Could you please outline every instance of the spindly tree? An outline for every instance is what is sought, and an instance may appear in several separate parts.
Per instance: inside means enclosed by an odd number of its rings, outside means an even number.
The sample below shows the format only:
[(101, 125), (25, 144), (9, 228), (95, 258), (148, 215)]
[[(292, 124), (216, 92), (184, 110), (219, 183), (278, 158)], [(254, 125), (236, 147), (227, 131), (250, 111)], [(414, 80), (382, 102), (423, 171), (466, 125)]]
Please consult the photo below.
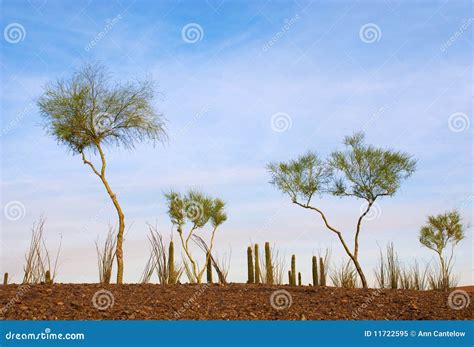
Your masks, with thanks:
[[(125, 226), (123, 211), (115, 193), (110, 186), (106, 177), (106, 166), (105, 147), (119, 146), (132, 149), (138, 141), (149, 140), (153, 142), (163, 140), (166, 136), (162, 116), (156, 112), (152, 104), (154, 93), (153, 84), (149, 81), (137, 81), (123, 84), (112, 81), (104, 68), (98, 64), (86, 64), (76, 71), (69, 80), (60, 80), (46, 86), (43, 94), (37, 102), (44, 121), (44, 125), (49, 135), (53, 136), (58, 142), (67, 146), (73, 154), (80, 155), (84, 164), (89, 166), (94, 174), (98, 177), (104, 186), (117, 212), (119, 225), (117, 235), (116, 249), (117, 269), (117, 283), (123, 283), (123, 253), (122, 249)], [(89, 155), (98, 155), (100, 164), (94, 164)]]
[[(359, 237), (364, 217), (368, 214), (376, 200), (382, 197), (394, 195), (400, 186), (401, 182), (415, 172), (416, 162), (410, 155), (396, 151), (373, 147), (364, 143), (364, 133), (357, 133), (352, 136), (346, 137), (344, 142), (346, 150), (333, 152), (327, 160), (320, 159), (313, 151), (288, 162), (272, 163), (267, 166), (271, 176), (270, 183), (289, 196), (294, 204), (316, 212), (322, 219), (327, 229), (336, 234), (345, 251), (354, 264), (360, 278), (363, 287), (367, 289), (367, 281), (359, 262)], [(323, 211), (312, 203), (314, 196), (323, 194), (329, 194), (340, 197), (354, 197), (366, 201), (366, 206), (356, 222), (353, 250), (350, 248), (341, 231), (331, 224)]]
[[(426, 224), (420, 229), (419, 240), (422, 245), (436, 252), (439, 258), (440, 264), (441, 275), (439, 284), (441, 289), (448, 290), (451, 286), (450, 276), (452, 263), (454, 252), (454, 248), (460, 241), (464, 239), (464, 227), (461, 221), (461, 217), (458, 211), (455, 210), (433, 216), (429, 216)], [(451, 244), (451, 249), (449, 257), (442, 254), (447, 247)]]
[[(191, 191), (186, 194), (182, 195), (176, 192), (171, 192), (165, 195), (168, 202), (168, 213), (173, 224), (177, 226), (177, 231), (180, 238), (183, 250), (187, 258), (191, 264), (191, 274), (194, 282), (201, 283), (202, 276), (211, 257), (216, 232), (219, 226), (228, 219), (224, 210), (225, 204), (221, 199), (209, 197), (199, 192)], [(190, 241), (195, 232), (205, 227), (210, 221), (211, 227), (211, 234), (209, 244), (206, 248), (206, 257), (201, 268), (191, 252)], [(186, 231), (184, 229), (187, 224), (190, 230)]]

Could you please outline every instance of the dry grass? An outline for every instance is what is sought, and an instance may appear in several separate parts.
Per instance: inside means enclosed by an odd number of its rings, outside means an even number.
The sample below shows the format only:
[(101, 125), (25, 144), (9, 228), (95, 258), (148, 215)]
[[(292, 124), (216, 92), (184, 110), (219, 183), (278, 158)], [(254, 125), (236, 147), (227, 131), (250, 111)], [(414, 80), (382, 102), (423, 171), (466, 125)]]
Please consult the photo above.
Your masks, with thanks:
[(283, 284), (286, 272), (286, 258), (284, 254), (281, 254), (274, 244), (270, 251), (270, 262), (272, 267), (274, 283), (266, 283), (267, 281), (265, 258), (264, 255), (259, 257), (260, 277), (260, 283), (265, 284), (272, 284), (281, 285)]
[(181, 266), (175, 263), (173, 265), (174, 273), (171, 272), (169, 261), (169, 254), (168, 250), (165, 246), (162, 235), (158, 231), (156, 226), (149, 225), (149, 234), (148, 238), (150, 244), (151, 252), (142, 275), (141, 283), (150, 283), (152, 276), (155, 271), (160, 284), (174, 284), (178, 282), (183, 270)]
[[(230, 263), (232, 251), (231, 249), (228, 257), (225, 253), (222, 257), (210, 255), (210, 259), (212, 266), (216, 272), (218, 276), (219, 283), (223, 284), (227, 284), (227, 279), (230, 268)], [(197, 235), (193, 235), (193, 240), (201, 249), (206, 255), (209, 254), (210, 250), (206, 242), (202, 238)], [(185, 270), (188, 280), (192, 274), (191, 268), (188, 263), (187, 266), (185, 264)], [(194, 276), (192, 276), (194, 281), (195, 281)]]
[(25, 256), (24, 274), (23, 283), (33, 284), (44, 283), (51, 283), (55, 280), (57, 272), (57, 267), (61, 246), (61, 240), (54, 261), (52, 264), (50, 253), (46, 245), (43, 232), (44, 230), (45, 218), (40, 217), (39, 221), (32, 226), (32, 234), (29, 248)]
[(116, 249), (116, 240), (115, 232), (113, 227), (109, 227), (106, 239), (102, 248), (98, 246), (98, 241), (96, 241), (96, 248), (98, 260), (98, 266), (100, 283), (104, 283), (106, 284), (110, 283), (112, 274), (114, 259), (115, 261)]
[(338, 287), (347, 288), (356, 288), (358, 285), (358, 274), (351, 260), (346, 262), (342, 262), (340, 266), (331, 272), (330, 278), (334, 286)]

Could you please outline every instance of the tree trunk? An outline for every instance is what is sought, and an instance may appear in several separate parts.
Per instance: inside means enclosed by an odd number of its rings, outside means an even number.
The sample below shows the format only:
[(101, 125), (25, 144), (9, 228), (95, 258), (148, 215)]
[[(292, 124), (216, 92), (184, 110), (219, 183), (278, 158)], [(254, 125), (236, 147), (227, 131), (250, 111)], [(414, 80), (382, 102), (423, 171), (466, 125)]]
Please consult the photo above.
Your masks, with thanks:
[(97, 148), (100, 155), (102, 165), (100, 173), (96, 168), (92, 162), (87, 159), (83, 151), (79, 152), (81, 153), (83, 162), (91, 167), (92, 171), (100, 178), (106, 189), (108, 194), (112, 201), (117, 212), (118, 217), (119, 221), (119, 229), (117, 234), (116, 253), (115, 255), (117, 260), (117, 283), (122, 285), (123, 281), (123, 236), (125, 228), (124, 215), (120, 205), (117, 199), (115, 194), (110, 187), (105, 177), (106, 163), (105, 156), (100, 143), (96, 143)]
[(368, 286), (366, 278), (358, 261), (358, 259), (351, 257), (352, 260), (355, 266), (362, 283), (363, 288), (367, 290)]
[(116, 251), (117, 269), (117, 283), (122, 285), (123, 281), (123, 273), (124, 269), (123, 262), (123, 236), (125, 228), (124, 215), (120, 205), (115, 194), (111, 189), (104, 175), (100, 177), (116, 209), (119, 221), (119, 227), (117, 235)]

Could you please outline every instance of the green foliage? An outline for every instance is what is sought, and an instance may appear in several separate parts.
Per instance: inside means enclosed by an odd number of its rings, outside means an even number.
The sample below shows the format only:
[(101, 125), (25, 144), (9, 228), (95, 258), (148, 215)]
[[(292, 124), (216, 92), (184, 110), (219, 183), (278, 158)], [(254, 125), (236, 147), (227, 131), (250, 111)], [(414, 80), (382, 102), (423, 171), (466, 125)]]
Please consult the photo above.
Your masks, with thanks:
[(407, 178), (415, 171), (416, 163), (409, 155), (401, 152), (383, 149), (364, 144), (364, 133), (356, 133), (355, 135), (346, 137), (344, 143), (348, 148), (344, 151), (334, 151), (327, 160), (320, 159), (315, 153), (310, 152), (286, 163), (271, 163), (267, 167), (271, 175), (271, 183), (283, 192), (289, 195), (294, 203), (300, 198), (307, 205), (315, 194), (328, 193), (338, 196), (353, 196), (373, 202), (377, 197), (393, 195), (398, 189), (402, 180)]
[(255, 244), (254, 248), (255, 258), (255, 270), (254, 275), (255, 279), (255, 283), (258, 284), (260, 283), (260, 278), (261, 274), (259, 260), (259, 248), (258, 244)]
[(419, 238), (420, 243), (426, 247), (439, 253), (442, 253), (449, 243), (455, 245), (464, 239), (464, 227), (461, 222), (461, 217), (458, 211), (454, 210), (449, 212), (428, 217), (427, 224), (421, 228)]
[(270, 163), (267, 167), (271, 175), (271, 179), (270, 183), (274, 185), (283, 192), (289, 195), (294, 203), (299, 198), (309, 202), (314, 194), (326, 192), (328, 184), (332, 176), (332, 169), (314, 153), (309, 152), (296, 160), (292, 160), (287, 163)]
[(255, 283), (254, 272), (253, 259), (252, 252), (252, 248), (249, 246), (247, 249), (248, 276), (248, 281), (246, 282), (250, 284)]
[[(458, 211), (455, 210), (429, 217), (426, 225), (421, 228), (419, 238), (421, 244), (437, 253), (440, 261), (440, 270), (439, 274), (431, 273), (429, 277), (430, 287), (434, 289), (448, 290), (454, 286), (457, 281), (453, 278), (452, 269), (454, 252), (454, 248), (458, 243), (464, 239), (464, 226), (461, 222), (461, 217)], [(443, 252), (447, 247), (451, 244), (450, 256), (444, 256)]]
[(317, 258), (318, 257), (314, 256), (312, 258), (312, 270), (313, 286), (319, 286), (318, 271), (318, 263)]
[(353, 196), (370, 201), (375, 201), (376, 198), (382, 196), (392, 196), (399, 188), (402, 180), (406, 179), (413, 174), (416, 168), (416, 161), (409, 155), (405, 153), (373, 147), (364, 143), (364, 134), (360, 132), (345, 138), (344, 143), (347, 148), (345, 151), (337, 151), (332, 153), (330, 157), (329, 164), (334, 170), (335, 173), (340, 172), (343, 177), (335, 178), (332, 193), (337, 196)]
[[(190, 191), (183, 195), (172, 191), (164, 196), (168, 202), (168, 213), (171, 219), (172, 223), (176, 225), (183, 249), (190, 263), (184, 262), (186, 274), (191, 282), (201, 283), (201, 279), (212, 253), (213, 244), (216, 230), (222, 223), (226, 221), (227, 216), (224, 210), (225, 204), (220, 198), (212, 198), (196, 191)], [(190, 249), (189, 242), (193, 237), (196, 230), (201, 229), (209, 223), (212, 225), (212, 229), (210, 241), (208, 245), (201, 239), (205, 246), (206, 250), (206, 259), (203, 266), (200, 268), (192, 254)], [(186, 235), (183, 235), (183, 228), (186, 224), (190, 224), (190, 228)]]
[(215, 229), (224, 222), (226, 221), (227, 217), (224, 211), (225, 204), (221, 199), (217, 198), (214, 199), (196, 191), (190, 191), (184, 195), (172, 191), (165, 195), (168, 202), (168, 213), (171, 219), (172, 223), (178, 226), (178, 230), (187, 222), (191, 223), (194, 229), (203, 228), (209, 221)]
[(132, 148), (136, 142), (146, 140), (161, 140), (166, 136), (162, 116), (154, 111), (152, 103), (154, 96), (153, 84), (149, 81), (139, 81), (132, 83), (121, 84), (112, 81), (104, 67), (98, 64), (86, 64), (73, 74), (69, 80), (60, 80), (46, 86), (43, 94), (38, 101), (39, 108), (44, 120), (44, 126), (49, 134), (53, 136), (57, 141), (66, 145), (75, 153), (81, 153), (88, 148), (94, 148), (99, 144), (115, 144), (128, 148)]
[(273, 269), (272, 259), (271, 254), (271, 250), (269, 242), (265, 242), (265, 254), (266, 274), (266, 284), (274, 284)]

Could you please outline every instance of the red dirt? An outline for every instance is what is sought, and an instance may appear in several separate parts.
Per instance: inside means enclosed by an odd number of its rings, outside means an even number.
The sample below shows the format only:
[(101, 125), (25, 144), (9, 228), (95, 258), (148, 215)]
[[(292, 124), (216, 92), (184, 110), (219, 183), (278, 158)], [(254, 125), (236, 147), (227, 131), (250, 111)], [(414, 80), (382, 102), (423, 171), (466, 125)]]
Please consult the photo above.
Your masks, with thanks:
[[(164, 320), (183, 319), (252, 320), (256, 319), (275, 320), (318, 320), (365, 319), (391, 320), (395, 319), (408, 320), (464, 320), (473, 318), (472, 305), (466, 304), (473, 300), (473, 293), (465, 295), (461, 310), (455, 310), (448, 305), (448, 293), (431, 291), (359, 289), (325, 288), (231, 284), (226, 286), (212, 285), (183, 285), (165, 286), (150, 284), (101, 285), (97, 284), (55, 284), (53, 285), (16, 285), (0, 286), (0, 319), (19, 320), (62, 320), (66, 319), (89, 320), (112, 319), (147, 319)], [(113, 296), (114, 304), (104, 310), (97, 309), (92, 302), (95, 293), (102, 289), (108, 290)], [(278, 289), (290, 292), (292, 304), (286, 308), (284, 294), (280, 297), (283, 309), (275, 309), (270, 302), (273, 293), (279, 294)], [(107, 300), (98, 300), (99, 305), (107, 306)]]

